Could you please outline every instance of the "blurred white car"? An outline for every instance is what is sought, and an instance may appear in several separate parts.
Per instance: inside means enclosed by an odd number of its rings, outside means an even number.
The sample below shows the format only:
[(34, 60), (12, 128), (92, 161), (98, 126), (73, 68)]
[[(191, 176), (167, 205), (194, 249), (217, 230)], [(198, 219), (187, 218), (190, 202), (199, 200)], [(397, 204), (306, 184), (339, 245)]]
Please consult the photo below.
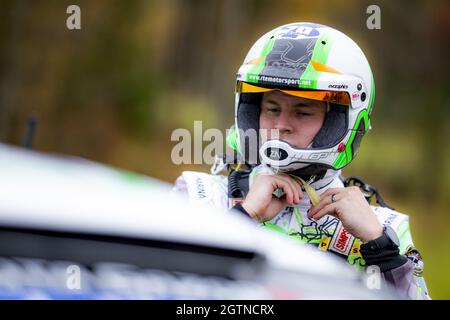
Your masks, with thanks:
[(344, 262), (270, 231), (260, 229), (246, 218), (232, 212), (222, 212), (203, 207), (193, 206), (171, 194), (171, 185), (143, 176), (72, 157), (51, 156), (15, 147), (0, 144), (0, 299), (381, 299), (392, 299), (396, 296), (388, 290), (367, 290), (365, 279)]

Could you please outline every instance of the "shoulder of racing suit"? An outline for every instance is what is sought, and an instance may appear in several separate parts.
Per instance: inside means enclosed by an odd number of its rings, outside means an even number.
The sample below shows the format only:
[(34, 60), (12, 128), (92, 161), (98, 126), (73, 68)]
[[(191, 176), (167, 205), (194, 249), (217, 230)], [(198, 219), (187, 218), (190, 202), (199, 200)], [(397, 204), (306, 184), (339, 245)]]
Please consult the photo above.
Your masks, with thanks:
[(211, 206), (225, 211), (228, 207), (227, 190), (227, 176), (213, 175), (201, 172), (189, 171), (184, 171), (176, 180), (173, 190), (186, 195), (191, 203), (197, 203)]
[(409, 221), (409, 216), (403, 213), (394, 210), (389, 208), (377, 206), (370, 206), (381, 224), (385, 226), (389, 226), (394, 229), (400, 241), (400, 254), (406, 253), (408, 247), (412, 242), (411, 234), (410, 230)]
[(385, 272), (384, 277), (396, 287), (400, 288), (402, 292), (407, 293), (407, 297), (414, 299), (431, 299), (423, 276), (424, 264), (421, 255), (414, 245), (411, 232), (408, 215), (403, 214), (391, 209), (383, 207), (372, 207), (382, 225), (391, 226), (395, 231), (400, 241), (399, 254), (405, 256), (409, 261), (403, 265), (390, 271)]

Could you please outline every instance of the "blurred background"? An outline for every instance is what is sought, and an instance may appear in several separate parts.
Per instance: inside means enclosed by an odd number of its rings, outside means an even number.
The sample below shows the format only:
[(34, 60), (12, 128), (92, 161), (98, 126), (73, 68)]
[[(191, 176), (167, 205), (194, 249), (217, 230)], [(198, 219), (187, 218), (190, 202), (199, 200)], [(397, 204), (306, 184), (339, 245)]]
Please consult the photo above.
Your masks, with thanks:
[[(447, 140), (450, 136), (450, 39), (450, 3), (446, 1), (383, 1), (217, 0), (136, 0), (128, 1), (0, 0), (0, 142), (18, 145), (22, 143), (28, 119), (32, 114), (39, 120), (33, 147), (41, 151), (74, 155), (138, 172), (171, 182), (184, 170), (209, 170), (209, 166), (195, 165), (175, 166), (171, 160), (171, 149), (177, 143), (170, 140), (172, 131), (177, 128), (185, 128), (193, 132), (193, 120), (203, 120), (203, 129), (212, 128), (226, 129), (233, 123), (235, 74), (250, 46), (264, 33), (282, 24), (301, 21), (322, 23), (343, 31), (360, 45), (372, 66), (376, 85), (376, 97), (371, 132), (364, 138), (356, 160), (344, 170), (344, 176), (357, 175), (378, 188), (388, 204), (410, 215), (414, 241), (425, 261), (425, 277), (432, 299), (450, 299), (450, 209), (450, 152)], [(377, 4), (381, 10), (381, 30), (370, 30), (366, 28), (367, 6)], [(81, 9), (81, 30), (67, 30), (67, 6), (77, 4)]]

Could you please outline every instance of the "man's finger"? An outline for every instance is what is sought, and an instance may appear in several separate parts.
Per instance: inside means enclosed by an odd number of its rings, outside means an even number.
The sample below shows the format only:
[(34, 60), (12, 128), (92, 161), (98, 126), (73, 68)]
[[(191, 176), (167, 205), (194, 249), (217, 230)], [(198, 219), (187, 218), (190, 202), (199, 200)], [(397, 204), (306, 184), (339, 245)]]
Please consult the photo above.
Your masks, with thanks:
[(293, 205), (294, 201), (294, 194), (292, 188), (292, 186), (287, 182), (281, 179), (275, 179), (275, 183), (277, 188), (281, 188), (283, 192), (284, 192), (286, 197), (286, 201), (289, 205)]
[(299, 203), (302, 196), (300, 188), (301, 187), (297, 184), (296, 184), (294, 180), (285, 175), (280, 175), (280, 174), (276, 176), (276, 178), (281, 180), (289, 185), (293, 193), (294, 197), (295, 203)]
[(334, 194), (338, 194), (340, 193), (347, 192), (346, 188), (342, 187), (343, 188), (330, 188), (328, 189), (319, 196), (324, 197), (330, 196)]
[(316, 206), (312, 206), (308, 213), (308, 217), (312, 217), (313, 216), (322, 209), (326, 206), (332, 203), (333, 203), (332, 198), (332, 197), (334, 194), (335, 200), (334, 202), (340, 200), (338, 192), (333, 194), (331, 195), (321, 195), (321, 200)]
[(313, 220), (318, 220), (320, 219), (327, 214), (332, 216), (337, 217), (337, 209), (339, 205), (339, 203), (335, 202), (332, 203), (327, 205), (321, 209), (316, 213), (309, 218)]
[(332, 201), (332, 196), (335, 195), (335, 202), (341, 199), (342, 199), (342, 195), (345, 191), (345, 188), (331, 188), (326, 191), (320, 195), (321, 199), (321, 201), (316, 206), (312, 206), (309, 213), (308, 212), (308, 217), (310, 217), (317, 213), (320, 210), (334, 201)]
[(302, 200), (303, 198), (302, 183), (297, 179), (292, 176), (286, 174), (286, 178), (290, 181), (295, 185), (295, 189), (299, 196), (299, 202), (301, 198)]

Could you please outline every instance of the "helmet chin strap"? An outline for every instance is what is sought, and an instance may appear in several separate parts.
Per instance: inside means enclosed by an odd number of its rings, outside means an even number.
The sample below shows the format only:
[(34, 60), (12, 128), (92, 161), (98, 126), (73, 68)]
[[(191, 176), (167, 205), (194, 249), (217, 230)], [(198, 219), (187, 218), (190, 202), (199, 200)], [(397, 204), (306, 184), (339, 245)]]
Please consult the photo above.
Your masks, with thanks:
[(303, 168), (291, 171), (285, 172), (285, 173), (299, 177), (306, 181), (309, 181), (313, 176), (314, 178), (315, 176), (314, 181), (318, 181), (324, 177), (328, 169), (328, 168), (322, 165), (318, 164), (312, 164)]
[(334, 179), (340, 175), (341, 170), (334, 170), (326, 167), (322, 165), (314, 164), (297, 170), (286, 172), (287, 174), (296, 176), (301, 178), (305, 181), (308, 181), (314, 178), (313, 182), (310, 184), (315, 190), (319, 190), (325, 187), (331, 183)]

